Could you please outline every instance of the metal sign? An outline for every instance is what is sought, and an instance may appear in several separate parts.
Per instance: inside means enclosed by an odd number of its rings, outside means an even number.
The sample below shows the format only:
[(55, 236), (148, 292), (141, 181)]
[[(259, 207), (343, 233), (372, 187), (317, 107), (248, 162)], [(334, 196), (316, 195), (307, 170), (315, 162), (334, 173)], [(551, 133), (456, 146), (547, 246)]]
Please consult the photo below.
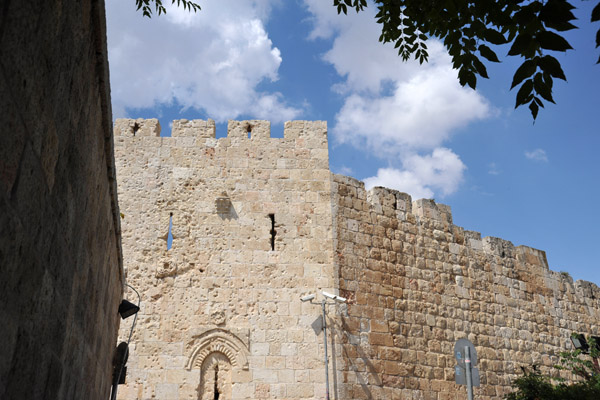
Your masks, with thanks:
[(457, 361), (458, 365), (464, 369), (465, 367), (465, 362), (466, 356), (465, 351), (465, 347), (469, 347), (470, 353), (470, 362), (472, 367), (475, 367), (477, 364), (477, 353), (474, 345), (467, 339), (463, 338), (458, 340), (455, 344), (454, 349), (454, 354)]
[(477, 353), (473, 344), (468, 340), (463, 338), (458, 340), (455, 344), (454, 353), (458, 364), (455, 368), (455, 382), (458, 384), (465, 385), (467, 389), (467, 400), (473, 400), (473, 386), (477, 387), (480, 385), (479, 372), (475, 366), (477, 363)]
[[(467, 385), (466, 378), (466, 370), (458, 365), (455, 368), (455, 383), (461, 385)], [(480, 387), (480, 377), (478, 368), (471, 368), (472, 382), (473, 387)]]

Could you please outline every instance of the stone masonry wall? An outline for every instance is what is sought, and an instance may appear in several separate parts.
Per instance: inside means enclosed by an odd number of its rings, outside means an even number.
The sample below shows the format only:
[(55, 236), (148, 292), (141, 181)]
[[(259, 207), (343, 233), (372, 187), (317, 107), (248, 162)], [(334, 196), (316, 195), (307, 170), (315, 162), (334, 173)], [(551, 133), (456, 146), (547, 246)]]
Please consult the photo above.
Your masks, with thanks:
[[(124, 256), (127, 281), (142, 293), (142, 306), (133, 337), (126, 384), (118, 391), (120, 399), (215, 399), (217, 390), (220, 399), (305, 399), (322, 398), (324, 394), (323, 333), (316, 335), (311, 326), (320, 316), (320, 306), (301, 302), (299, 297), (322, 289), (333, 291), (336, 281), (334, 276), (330, 177), (325, 122), (286, 122), (284, 138), (270, 138), (270, 124), (265, 121), (229, 121), (227, 138), (215, 139), (215, 125), (213, 120), (174, 120), (171, 137), (159, 137), (161, 127), (157, 120), (117, 120), (115, 128), (120, 207), (124, 217), (122, 221)], [(121, 337), (126, 337), (130, 325), (123, 323)]]
[[(569, 336), (573, 331), (598, 335), (600, 289), (591, 283), (571, 280), (568, 276), (549, 270), (544, 252), (495, 238), (488, 238), (454, 225), (449, 207), (430, 200), (413, 201), (409, 195), (380, 187), (366, 192), (361, 181), (329, 173), (325, 122), (286, 122), (283, 139), (271, 138), (266, 121), (230, 121), (226, 138), (215, 139), (215, 125), (212, 120), (174, 121), (171, 137), (160, 137), (158, 120), (118, 120), (115, 127), (120, 206), (122, 211), (124, 257), (128, 282), (142, 292), (143, 302), (128, 365), (128, 382), (119, 392), (120, 399), (324, 399), (324, 349), (319, 305), (300, 301), (300, 297), (323, 289), (349, 298), (348, 304), (328, 306), (331, 399), (394, 399), (455, 400), (467, 398), (465, 388), (454, 383), (454, 342), (466, 337), (477, 346), (482, 387), (475, 389), (476, 399), (499, 399), (509, 390), (511, 380), (535, 364), (548, 373), (560, 351), (570, 349)], [(127, 336), (130, 324), (123, 324), (121, 337)]]
[(474, 391), (476, 399), (500, 399), (510, 388), (510, 381), (522, 373), (520, 366), (530, 368), (535, 363), (548, 372), (556, 362), (558, 353), (571, 347), (569, 337), (573, 331), (595, 335), (599, 334), (600, 306), (600, 290), (596, 285), (581, 281), (574, 283), (569, 276), (549, 270), (544, 252), (523, 246), (516, 247), (504, 240), (481, 235), (454, 225), (449, 207), (430, 200), (412, 201), (410, 195), (379, 187), (365, 191), (363, 182), (334, 174), (332, 188), (334, 198), (336, 267), (339, 271), (341, 295), (352, 299), (339, 330), (343, 330), (344, 377), (345, 399), (466, 399), (465, 387), (454, 384), (454, 344), (457, 339), (468, 338), (477, 348), (482, 386)]
[(105, 28), (104, 2), (87, 0), (75, 2), (3, 0), (0, 7), (0, 146), (0, 339), (0, 398), (8, 400), (27, 399), (108, 399), (110, 394), (113, 353), (116, 343), (119, 320), (117, 312), (122, 292), (122, 271), (114, 164)]

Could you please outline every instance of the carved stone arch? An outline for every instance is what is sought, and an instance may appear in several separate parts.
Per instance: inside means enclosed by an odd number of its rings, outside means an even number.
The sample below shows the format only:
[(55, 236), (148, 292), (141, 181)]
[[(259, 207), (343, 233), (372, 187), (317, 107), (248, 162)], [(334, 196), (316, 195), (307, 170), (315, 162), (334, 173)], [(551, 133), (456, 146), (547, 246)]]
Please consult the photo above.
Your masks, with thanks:
[(189, 370), (193, 368), (201, 368), (205, 360), (210, 354), (215, 352), (223, 354), (230, 362), (233, 368), (240, 368), (244, 370), (249, 370), (248, 361), (247, 357), (249, 352), (243, 341), (233, 334), (225, 330), (216, 328), (208, 331), (196, 337), (195, 338), (197, 343), (193, 348), (185, 368)]

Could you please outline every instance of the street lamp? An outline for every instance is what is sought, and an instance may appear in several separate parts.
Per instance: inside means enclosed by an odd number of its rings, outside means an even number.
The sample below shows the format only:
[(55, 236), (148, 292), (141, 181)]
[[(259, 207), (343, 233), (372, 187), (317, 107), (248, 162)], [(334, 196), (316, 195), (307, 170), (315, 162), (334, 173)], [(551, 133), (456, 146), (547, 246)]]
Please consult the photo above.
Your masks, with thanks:
[(589, 350), (589, 346), (584, 335), (582, 334), (573, 334), (571, 337), (571, 341), (573, 345), (576, 350), (581, 350), (582, 353), (587, 354)]
[(141, 297), (138, 291), (130, 285), (124, 284), (136, 293), (138, 297), (138, 304), (136, 305), (124, 299), (122, 301), (119, 306), (118, 312), (123, 320), (124, 319), (134, 315), (134, 319), (131, 328), (127, 342), (121, 342), (117, 348), (114, 360), (115, 360), (113, 375), (113, 381), (111, 395), (111, 400), (115, 400), (116, 398), (118, 385), (124, 382), (124, 376), (123, 374), (126, 369), (125, 365), (127, 361), (129, 353), (129, 346), (140, 308), (141, 301)]
[[(329, 391), (328, 359), (327, 338), (326, 308), (326, 305), (333, 305), (337, 303), (346, 303), (347, 299), (343, 297), (326, 292), (322, 291), (323, 298), (321, 302), (322, 310), (323, 329), (324, 337), (324, 355), (325, 373), (326, 395), (325, 399), (330, 400)], [(312, 294), (301, 297), (301, 302), (309, 302), (312, 304), (319, 304), (312, 301), (316, 298), (315, 294)], [(327, 298), (335, 301), (332, 302), (327, 302)]]

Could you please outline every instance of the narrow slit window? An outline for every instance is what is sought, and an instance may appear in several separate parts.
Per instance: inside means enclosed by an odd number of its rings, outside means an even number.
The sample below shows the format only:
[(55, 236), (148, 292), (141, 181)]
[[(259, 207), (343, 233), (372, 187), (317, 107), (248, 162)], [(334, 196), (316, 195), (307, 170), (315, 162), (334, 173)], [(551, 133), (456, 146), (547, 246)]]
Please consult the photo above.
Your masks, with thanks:
[(172, 230), (172, 221), (173, 213), (170, 213), (169, 226), (167, 238), (167, 250), (170, 250), (172, 246), (173, 239)]
[(273, 214), (269, 214), (269, 217), (271, 221), (270, 240), (271, 246), (271, 250), (275, 251), (275, 238), (277, 231), (276, 233), (275, 226), (275, 215)]
[(218, 387), (218, 378), (219, 380), (218, 373), (219, 370), (218, 365), (215, 365), (214, 376), (214, 400), (219, 400), (220, 394)]

